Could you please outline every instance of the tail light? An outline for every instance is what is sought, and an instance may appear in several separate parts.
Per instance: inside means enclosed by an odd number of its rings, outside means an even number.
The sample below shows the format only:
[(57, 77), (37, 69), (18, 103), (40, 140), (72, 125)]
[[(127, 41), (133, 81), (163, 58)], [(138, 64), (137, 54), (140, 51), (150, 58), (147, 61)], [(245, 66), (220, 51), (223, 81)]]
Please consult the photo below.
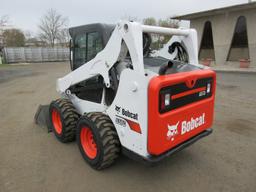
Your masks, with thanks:
[(171, 100), (171, 94), (169, 93), (161, 93), (160, 99), (161, 97), (160, 102), (161, 110), (164, 110), (170, 106)]
[(208, 83), (207, 86), (207, 93), (210, 93), (211, 91), (211, 83)]

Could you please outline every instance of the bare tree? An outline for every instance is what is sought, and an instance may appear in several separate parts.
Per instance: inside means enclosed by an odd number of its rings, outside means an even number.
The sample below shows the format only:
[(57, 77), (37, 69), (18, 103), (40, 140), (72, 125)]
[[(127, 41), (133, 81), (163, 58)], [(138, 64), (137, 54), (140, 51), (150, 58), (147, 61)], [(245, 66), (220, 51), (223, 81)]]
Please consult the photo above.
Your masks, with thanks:
[(138, 17), (129, 15), (125, 15), (121, 17), (122, 20), (133, 21), (139, 22), (139, 21)]
[(18, 29), (14, 29), (14, 28), (12, 29), (8, 29), (4, 30), (3, 34), (1, 35), (3, 35), (4, 45), (8, 47), (23, 47), (25, 44), (25, 37), (24, 33), (20, 30)]
[(65, 28), (61, 30), (58, 35), (57, 42), (63, 47), (68, 47), (69, 45), (70, 36), (69, 33), (68, 28)]
[(178, 28), (179, 26), (179, 21), (177, 20), (175, 20), (167, 18), (168, 19), (159, 19), (158, 21), (158, 25), (162, 27), (173, 28)]
[(49, 9), (46, 14), (41, 18), (40, 23), (38, 27), (39, 27), (40, 32), (39, 37), (40, 35), (41, 40), (48, 42), (53, 48), (56, 42), (60, 37), (60, 35), (65, 28), (67, 27), (68, 23), (68, 18), (64, 17), (60, 14), (54, 9)]
[(0, 16), (0, 57), (2, 54), (2, 49), (4, 42), (3, 31), (4, 33), (4, 28), (9, 22), (9, 17), (6, 15), (2, 15), (4, 16)]
[(155, 18), (153, 17), (150, 17), (143, 19), (143, 24), (146, 25), (157, 26), (157, 22)]
[[(172, 20), (168, 18), (166, 19), (158, 19), (158, 20), (153, 17), (150, 17), (143, 19), (143, 24), (147, 25), (158, 26), (170, 28), (178, 28), (179, 26), (179, 22), (176, 20)], [(171, 35), (167, 35), (151, 34), (152, 40), (151, 48), (154, 49), (160, 49), (165, 44), (169, 41), (172, 36)]]
[(0, 17), (0, 28), (1, 28), (7, 25), (9, 21), (9, 16), (8, 15), (4, 15)]

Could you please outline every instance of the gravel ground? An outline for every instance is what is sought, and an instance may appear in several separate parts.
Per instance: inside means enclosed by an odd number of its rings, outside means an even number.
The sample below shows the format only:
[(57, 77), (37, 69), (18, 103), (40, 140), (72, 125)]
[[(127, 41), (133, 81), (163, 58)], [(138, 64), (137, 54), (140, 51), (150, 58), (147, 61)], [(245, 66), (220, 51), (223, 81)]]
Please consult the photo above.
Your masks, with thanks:
[(43, 64), (16, 66), (5, 66), (0, 68), (0, 153), (0, 192), (13, 191), (17, 192), (22, 191), (98, 191), (110, 192), (121, 191), (145, 191), (149, 192), (164, 191), (188, 191), (192, 192), (205, 191), (242, 192), (240, 191), (253, 192), (256, 188), (256, 112), (256, 74), (218, 73), (218, 86), (215, 113), (214, 132), (211, 136), (205, 138), (188, 148), (163, 161), (157, 166), (149, 167), (133, 161), (125, 157), (121, 157), (113, 167), (102, 172), (98, 172), (90, 168), (83, 160), (75, 143), (65, 144), (59, 143), (52, 134), (48, 134), (46, 129), (37, 126), (33, 123), (33, 118), (39, 104), (46, 104), (59, 96), (55, 91), (55, 79), (69, 72), (69, 65), (65, 63)]

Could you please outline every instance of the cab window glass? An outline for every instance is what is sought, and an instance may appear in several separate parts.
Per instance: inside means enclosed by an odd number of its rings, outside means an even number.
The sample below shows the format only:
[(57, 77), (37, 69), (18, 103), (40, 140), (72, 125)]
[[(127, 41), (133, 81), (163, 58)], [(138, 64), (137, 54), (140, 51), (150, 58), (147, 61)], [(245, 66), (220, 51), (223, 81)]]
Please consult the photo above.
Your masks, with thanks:
[(74, 46), (74, 64), (75, 66), (73, 67), (77, 68), (86, 62), (87, 60), (86, 54), (87, 42), (86, 34), (79, 34), (81, 35), (77, 35), (75, 39)]
[(102, 43), (102, 39), (99, 33), (97, 32), (91, 32), (93, 33), (88, 33), (87, 36), (87, 61), (88, 61), (94, 58), (97, 54), (97, 53), (101, 51), (103, 47)]

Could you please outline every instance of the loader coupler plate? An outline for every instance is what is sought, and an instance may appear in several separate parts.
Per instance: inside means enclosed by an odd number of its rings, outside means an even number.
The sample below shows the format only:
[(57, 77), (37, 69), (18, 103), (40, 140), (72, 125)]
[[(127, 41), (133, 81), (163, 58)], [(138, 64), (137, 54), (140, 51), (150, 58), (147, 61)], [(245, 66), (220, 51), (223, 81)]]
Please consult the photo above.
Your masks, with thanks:
[(52, 131), (50, 120), (49, 117), (49, 105), (40, 105), (38, 108), (36, 113), (34, 117), (34, 121), (37, 125), (45, 127), (47, 127), (49, 133), (50, 132)]

